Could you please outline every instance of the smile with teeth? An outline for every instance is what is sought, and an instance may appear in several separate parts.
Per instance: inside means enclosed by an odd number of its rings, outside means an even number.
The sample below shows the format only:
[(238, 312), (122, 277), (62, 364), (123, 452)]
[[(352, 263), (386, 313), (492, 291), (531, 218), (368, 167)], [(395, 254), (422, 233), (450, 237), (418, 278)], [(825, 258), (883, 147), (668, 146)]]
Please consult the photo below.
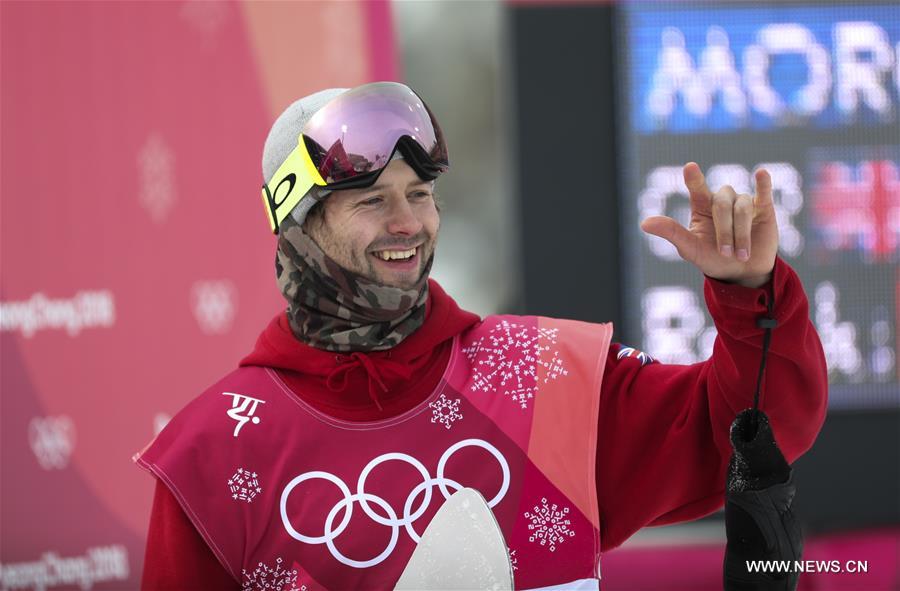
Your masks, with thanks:
[(393, 260), (406, 260), (411, 258), (416, 255), (417, 248), (413, 248), (406, 250), (386, 250), (373, 252), (374, 256), (375, 256), (386, 261)]

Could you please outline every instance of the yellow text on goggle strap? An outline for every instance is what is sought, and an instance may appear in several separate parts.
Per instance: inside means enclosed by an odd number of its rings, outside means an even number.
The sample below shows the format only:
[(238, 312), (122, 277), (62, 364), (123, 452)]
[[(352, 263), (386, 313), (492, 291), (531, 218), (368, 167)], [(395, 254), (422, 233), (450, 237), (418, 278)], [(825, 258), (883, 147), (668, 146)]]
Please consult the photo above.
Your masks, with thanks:
[(262, 187), (262, 199), (269, 220), (270, 228), (273, 232), (277, 231), (283, 221), (314, 185), (325, 186), (326, 183), (317, 170), (309, 155), (302, 135), (298, 138), (298, 145), (289, 155), (277, 170), (270, 181)]

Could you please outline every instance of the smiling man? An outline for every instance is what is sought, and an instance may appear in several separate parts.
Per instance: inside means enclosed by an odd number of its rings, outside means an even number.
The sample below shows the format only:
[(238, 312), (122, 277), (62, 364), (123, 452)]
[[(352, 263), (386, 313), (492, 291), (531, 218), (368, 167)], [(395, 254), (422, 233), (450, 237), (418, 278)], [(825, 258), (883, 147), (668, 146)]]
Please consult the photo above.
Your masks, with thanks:
[(756, 324), (773, 300), (778, 326), (770, 341), (767, 377), (791, 395), (765, 401), (772, 428), (789, 463), (811, 446), (824, 418), (827, 389), (825, 360), (798, 277), (777, 255), (778, 236), (768, 172), (757, 172), (757, 195), (737, 195), (729, 186), (712, 193), (696, 163), (685, 165), (684, 177), (691, 194), (692, 219), (687, 228), (664, 216), (644, 220), (643, 230), (666, 238), (705, 275), (706, 302), (719, 332), (711, 359), (692, 365), (665, 365), (641, 351), (612, 342), (612, 326), (532, 316), (479, 316), (463, 311), (429, 276), (441, 223), (433, 182), (450, 167), (445, 142), (436, 119), (412, 89), (396, 83), (375, 83), (348, 90), (326, 90), (294, 102), (275, 122), (264, 148), (262, 197), (272, 230), (278, 234), (275, 276), (288, 305), (270, 323), (239, 367), (189, 403), (136, 459), (158, 478), (145, 560), (143, 589), (392, 589), (432, 517), (448, 496), (463, 486), (479, 489), (493, 511), (516, 563), (516, 588), (598, 589), (600, 549), (615, 548), (641, 527), (695, 519), (721, 507), (730, 448), (728, 429), (737, 412), (752, 405), (763, 334)]

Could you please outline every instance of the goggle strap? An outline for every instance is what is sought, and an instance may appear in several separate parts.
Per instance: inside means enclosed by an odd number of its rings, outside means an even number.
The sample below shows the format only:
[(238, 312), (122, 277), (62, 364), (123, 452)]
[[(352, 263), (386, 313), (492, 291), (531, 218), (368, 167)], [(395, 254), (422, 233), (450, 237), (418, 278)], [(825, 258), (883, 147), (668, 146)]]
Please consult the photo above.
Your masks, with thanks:
[(273, 233), (277, 234), (278, 228), (278, 224), (276, 220), (276, 210), (275, 203), (267, 184), (262, 184), (262, 197), (264, 208), (266, 212), (270, 227)]
[[(281, 223), (314, 185), (325, 186), (326, 184), (313, 162), (307, 150), (303, 135), (298, 136), (298, 145), (278, 168), (270, 181), (262, 186), (262, 197), (266, 213), (273, 233), (277, 233)], [(279, 202), (277, 198), (280, 191), (286, 192)]]

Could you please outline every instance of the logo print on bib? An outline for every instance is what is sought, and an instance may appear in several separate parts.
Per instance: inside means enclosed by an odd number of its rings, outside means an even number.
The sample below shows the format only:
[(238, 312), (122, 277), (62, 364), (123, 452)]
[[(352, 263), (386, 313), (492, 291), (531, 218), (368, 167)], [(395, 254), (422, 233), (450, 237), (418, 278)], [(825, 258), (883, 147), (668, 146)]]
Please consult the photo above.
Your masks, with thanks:
[[(235, 393), (223, 392), (223, 395), (233, 396), (232, 408), (225, 413), (230, 417), (238, 422), (234, 429), (233, 436), (237, 438), (241, 429), (248, 421), (254, 424), (260, 424), (260, 417), (254, 415), (257, 409), (258, 404), (266, 402), (249, 396)], [(246, 416), (242, 415), (243, 411), (247, 411)]]
[[(368, 568), (380, 564), (390, 556), (397, 544), (401, 525), (416, 544), (421, 540), (413, 525), (426, 511), (430, 505), (436, 484), (444, 500), (465, 486), (443, 476), (447, 463), (454, 453), (466, 447), (479, 447), (488, 451), (496, 460), (502, 473), (503, 480), (499, 490), (487, 503), (491, 509), (502, 501), (508, 491), (510, 483), (510, 469), (507, 461), (500, 451), (488, 442), (478, 439), (466, 439), (449, 447), (438, 461), (436, 477), (432, 477), (424, 465), (417, 459), (407, 454), (396, 452), (383, 454), (370, 461), (360, 474), (355, 495), (342, 479), (326, 471), (313, 471), (304, 473), (296, 477), (287, 484), (282, 493), (280, 503), (280, 511), (283, 524), (288, 534), (296, 540), (309, 544), (325, 544), (333, 557), (342, 564), (355, 568)], [(325, 480), (337, 487), (343, 496), (331, 509), (326, 518), (324, 526), (324, 535), (318, 536), (304, 535), (295, 529), (287, 512), (287, 502), (294, 489), (307, 480)], [(335, 541), (347, 527), (353, 515), (356, 502), (367, 517), (378, 524), (391, 528), (391, 537), (386, 548), (377, 556), (368, 560), (357, 560), (344, 556), (336, 546)], [(400, 518), (395, 509), (382, 497), (365, 491), (366, 479), (374, 468), (383, 463), (392, 460), (398, 460), (410, 464), (422, 475), (422, 481), (411, 490), (407, 497)], [(423, 500), (416, 508), (412, 507), (421, 495)], [(381, 511), (374, 510), (370, 503), (378, 506)], [(489, 495), (480, 490), (486, 499)]]
[(283, 559), (279, 557), (276, 561), (275, 566), (271, 567), (259, 561), (256, 569), (252, 573), (242, 568), (243, 580), (242, 585), (242, 591), (306, 591), (306, 585), (297, 586), (298, 573), (296, 569), (287, 569), (282, 566)]
[(256, 496), (262, 492), (258, 479), (258, 474), (238, 467), (234, 475), (228, 480), (228, 484), (233, 500), (245, 501), (250, 504)]
[(448, 431), (452, 426), (457, 420), (462, 420), (463, 416), (459, 409), (460, 399), (457, 398), (450, 400), (443, 392), (438, 399), (431, 402), (428, 406), (432, 408), (433, 415), (430, 422), (443, 425)]
[(543, 384), (568, 374), (556, 349), (551, 347), (557, 343), (559, 329), (531, 327), (503, 320), (493, 327), (488, 335), (482, 336), (462, 349), (472, 366), (472, 391), (496, 392), (508, 397), (522, 409), (527, 409), (529, 402), (538, 391), (538, 369), (543, 366), (545, 373)]
[(549, 506), (547, 498), (541, 498), (541, 506), (535, 505), (532, 512), (527, 512), (523, 515), (530, 520), (528, 528), (532, 533), (529, 537), (529, 542), (536, 542), (543, 546), (549, 545), (550, 552), (555, 552), (557, 544), (563, 543), (567, 537), (575, 537), (575, 532), (569, 528), (572, 521), (567, 517), (570, 511), (568, 507), (561, 508), (555, 503)]

